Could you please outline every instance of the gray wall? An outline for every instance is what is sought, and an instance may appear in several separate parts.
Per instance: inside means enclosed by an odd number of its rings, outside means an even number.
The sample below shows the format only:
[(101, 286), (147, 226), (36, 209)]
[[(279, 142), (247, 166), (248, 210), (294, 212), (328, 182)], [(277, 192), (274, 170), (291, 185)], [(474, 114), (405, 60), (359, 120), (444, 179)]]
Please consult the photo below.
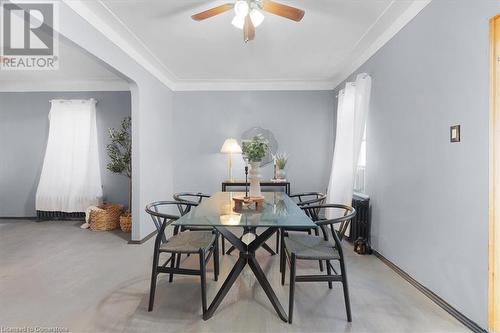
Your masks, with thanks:
[[(240, 139), (243, 132), (252, 127), (257, 126), (272, 130), (279, 144), (279, 151), (286, 152), (290, 155), (287, 171), (287, 177), (291, 182), (292, 192), (307, 191), (325, 191), (328, 181), (333, 150), (334, 130), (334, 97), (331, 91), (264, 91), (244, 92), (174, 92), (174, 129), (175, 145), (174, 170), (174, 191), (201, 191), (209, 193), (220, 191), (221, 181), (227, 178), (227, 157), (219, 152), (223, 141), (229, 137)], [(244, 165), (241, 155), (234, 155), (233, 176), (238, 179), (244, 178)], [(272, 175), (272, 166), (262, 168), (262, 176), (269, 179)]]
[(111, 202), (127, 204), (128, 200), (128, 179), (123, 176), (114, 174), (105, 169), (108, 159), (106, 152), (106, 146), (109, 142), (107, 131), (109, 127), (119, 127), (122, 119), (131, 114), (131, 103), (130, 92), (29, 92), (25, 93), (0, 93), (0, 153), (2, 157), (0, 161), (0, 217), (18, 217), (35, 216), (35, 195), (43, 162), (49, 127), (48, 115), (50, 108), (49, 100), (58, 98), (67, 99), (85, 99), (94, 98), (98, 100), (97, 109), (97, 121), (101, 174), (103, 186), (104, 199)]
[[(483, 327), (487, 327), (488, 237), (488, 174), (489, 70), (488, 19), (500, 11), (498, 1), (459, 1), (435, 0), (378, 52), (355, 72), (368, 72), (373, 78), (371, 107), (367, 125), (367, 191), (372, 201), (372, 239), (374, 248), (467, 316)], [(449, 143), (449, 126), (461, 123), (462, 143)]]
[(158, 71), (156, 76), (149, 72), (128, 52), (122, 49), (108, 37), (110, 31), (100, 31), (90, 24), (92, 17), (86, 19), (88, 15), (72, 2), (60, 2), (59, 7), (59, 33), (85, 50), (116, 71), (118, 75), (129, 82), (131, 95), (132, 121), (132, 175), (132, 241), (142, 240), (156, 229), (150, 217), (144, 210), (145, 205), (155, 200), (172, 197), (173, 188), (173, 165), (172, 160), (173, 152), (172, 119), (173, 115), (172, 104), (173, 93), (165, 84), (169, 83)]

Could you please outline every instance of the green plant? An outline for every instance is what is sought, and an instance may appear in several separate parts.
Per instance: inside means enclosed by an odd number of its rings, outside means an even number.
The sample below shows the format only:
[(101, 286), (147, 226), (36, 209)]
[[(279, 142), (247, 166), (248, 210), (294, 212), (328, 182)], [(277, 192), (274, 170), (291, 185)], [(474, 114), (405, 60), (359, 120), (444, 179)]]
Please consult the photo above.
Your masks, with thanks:
[(131, 178), (132, 174), (131, 157), (132, 144), (131, 137), (131, 117), (127, 117), (122, 120), (120, 129), (109, 128), (109, 136), (111, 141), (107, 146), (107, 153), (110, 159), (109, 163), (107, 165), (107, 169), (111, 172), (124, 175), (129, 178), (129, 211), (131, 206)]
[(250, 140), (246, 140), (242, 142), (242, 151), (244, 155), (248, 160), (250, 162), (260, 162), (266, 155), (268, 148), (268, 141), (260, 134), (255, 136)]
[(277, 167), (282, 170), (284, 169), (287, 163), (288, 159), (288, 155), (285, 153), (278, 153), (274, 156), (276, 163)]

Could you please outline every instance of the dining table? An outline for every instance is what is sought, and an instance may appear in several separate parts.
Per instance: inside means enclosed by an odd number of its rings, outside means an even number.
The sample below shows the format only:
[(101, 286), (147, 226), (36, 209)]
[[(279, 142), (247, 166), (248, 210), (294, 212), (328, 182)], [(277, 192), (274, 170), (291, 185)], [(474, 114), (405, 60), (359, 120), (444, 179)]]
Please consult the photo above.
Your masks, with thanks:
[[(258, 208), (253, 205), (245, 205), (241, 208), (235, 208), (234, 198), (245, 197), (245, 192), (218, 192), (206, 199), (188, 213), (177, 220), (173, 225), (191, 227), (212, 227), (225, 237), (239, 252), (238, 259), (208, 308), (203, 317), (204, 321), (211, 318), (245, 267), (249, 266), (271, 303), (278, 315), (283, 321), (287, 322), (288, 318), (277, 296), (257, 260), (256, 251), (274, 234), (282, 228), (296, 227), (301, 228), (312, 228), (317, 227), (314, 223), (285, 192), (263, 192), (264, 202)], [(241, 233), (245, 237), (239, 237)]]

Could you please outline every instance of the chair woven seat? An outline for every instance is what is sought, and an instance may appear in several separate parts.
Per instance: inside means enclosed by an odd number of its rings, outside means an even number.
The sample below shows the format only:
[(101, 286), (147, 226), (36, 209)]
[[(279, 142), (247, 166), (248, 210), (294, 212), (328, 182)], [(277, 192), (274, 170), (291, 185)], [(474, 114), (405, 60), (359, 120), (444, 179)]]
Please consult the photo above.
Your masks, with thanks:
[(216, 235), (211, 232), (202, 232), (204, 231), (189, 232), (189, 231), (180, 233), (169, 238), (166, 243), (163, 243), (160, 247), (160, 252), (171, 252), (194, 253), (198, 253), (200, 249), (209, 249), (216, 239)]
[(340, 258), (338, 251), (334, 247), (334, 245), (320, 237), (316, 236), (297, 234), (291, 234), (287, 237), (285, 237), (285, 247), (289, 253), (294, 253), (298, 259), (305, 259), (316, 260), (320, 259), (325, 260), (332, 260)]

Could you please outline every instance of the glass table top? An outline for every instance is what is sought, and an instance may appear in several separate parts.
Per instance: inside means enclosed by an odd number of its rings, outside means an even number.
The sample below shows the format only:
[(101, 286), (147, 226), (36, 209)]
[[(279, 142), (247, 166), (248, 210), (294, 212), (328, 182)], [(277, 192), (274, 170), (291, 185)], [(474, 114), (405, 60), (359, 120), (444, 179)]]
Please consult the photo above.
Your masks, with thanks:
[(235, 206), (234, 197), (244, 197), (245, 192), (217, 192), (212, 197), (203, 200), (199, 206), (195, 207), (187, 214), (183, 216), (174, 223), (174, 225), (197, 226), (249, 227), (297, 227), (312, 228), (316, 226), (312, 221), (296, 204), (292, 199), (282, 192), (263, 192), (264, 200), (263, 208), (259, 210), (255, 210), (255, 205), (248, 207), (244, 205), (241, 210), (235, 212)]

